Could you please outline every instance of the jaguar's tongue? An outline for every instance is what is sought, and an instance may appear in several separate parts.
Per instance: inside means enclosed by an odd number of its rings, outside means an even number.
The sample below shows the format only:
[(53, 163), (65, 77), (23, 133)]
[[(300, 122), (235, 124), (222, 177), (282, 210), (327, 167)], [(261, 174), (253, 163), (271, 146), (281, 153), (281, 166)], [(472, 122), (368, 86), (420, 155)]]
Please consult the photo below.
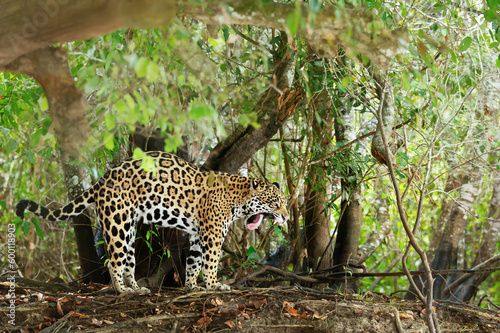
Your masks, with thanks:
[(258, 214), (249, 218), (249, 219), (246, 225), (249, 230), (253, 230), (257, 228), (258, 228), (262, 221), (264, 216), (263, 214)]

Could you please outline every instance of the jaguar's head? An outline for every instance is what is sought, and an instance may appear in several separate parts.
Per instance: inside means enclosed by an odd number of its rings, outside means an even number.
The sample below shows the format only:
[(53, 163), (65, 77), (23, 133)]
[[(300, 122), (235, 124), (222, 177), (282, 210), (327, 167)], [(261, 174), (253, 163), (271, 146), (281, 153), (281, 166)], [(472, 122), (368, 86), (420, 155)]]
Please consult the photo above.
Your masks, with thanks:
[(281, 224), (286, 223), (289, 217), (287, 211), (287, 202), (284, 195), (279, 188), (278, 183), (271, 183), (267, 181), (261, 181), (253, 179), (250, 179), (250, 199), (247, 203), (247, 212), (246, 225), (248, 229), (253, 230), (257, 228), (266, 217), (271, 218), (275, 224)]

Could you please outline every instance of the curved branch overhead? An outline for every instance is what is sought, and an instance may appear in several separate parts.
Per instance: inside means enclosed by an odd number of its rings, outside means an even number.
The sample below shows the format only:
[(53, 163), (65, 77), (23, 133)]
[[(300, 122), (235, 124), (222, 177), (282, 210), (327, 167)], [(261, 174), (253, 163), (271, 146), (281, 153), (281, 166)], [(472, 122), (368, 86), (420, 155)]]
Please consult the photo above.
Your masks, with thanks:
[(4, 0), (0, 13), (0, 68), (20, 56), (34, 50), (57, 43), (88, 39), (112, 32), (124, 28), (147, 28), (167, 25), (175, 15), (176, 7), (173, 0), (86, 0), (82, 1), (50, 0), (46, 1), (30, 0), (23, 1), (13, 0)]
[[(30, 0), (23, 1), (13, 0), (5, 0), (0, 13), (0, 68), (26, 53), (56, 43), (87, 39), (125, 28), (153, 28), (167, 25), (176, 14), (192, 18), (211, 25), (230, 24), (251, 25), (286, 30), (287, 17), (296, 10), (295, 5), (270, 2), (256, 5), (254, 0), (217, 1), (190, 3), (171, 0), (88, 0), (75, 2), (64, 0), (50, 0), (46, 1)], [(319, 56), (334, 56), (340, 44), (353, 53), (363, 54), (379, 67), (384, 68), (388, 65), (388, 60), (406, 48), (407, 36), (405, 31), (389, 31), (374, 12), (361, 7), (344, 7), (339, 12), (337, 7), (330, 5), (317, 12), (313, 27), (308, 23), (298, 27), (297, 34), (306, 39)], [(303, 6), (301, 11), (306, 23), (312, 14), (307, 7)]]

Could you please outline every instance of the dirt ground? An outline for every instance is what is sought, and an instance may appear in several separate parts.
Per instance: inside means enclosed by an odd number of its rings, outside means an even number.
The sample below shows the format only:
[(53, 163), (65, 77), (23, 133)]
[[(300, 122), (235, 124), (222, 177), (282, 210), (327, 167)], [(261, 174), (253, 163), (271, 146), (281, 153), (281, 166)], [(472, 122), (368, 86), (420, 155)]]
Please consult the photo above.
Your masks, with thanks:
[[(119, 296), (110, 288), (98, 285), (82, 286), (65, 286), (65, 292), (47, 291), (46, 286), (31, 288), (21, 285), (16, 287), (15, 326), (9, 325), (9, 301), (6, 297), (9, 285), (5, 282), (0, 282), (2, 293), (0, 300), (0, 330), (8, 332), (66, 332), (79, 330), (85, 332), (241, 332), (378, 332), (427, 332), (422, 305), (418, 302), (411, 302), (378, 294), (348, 295), (297, 287), (259, 288), (240, 289), (229, 292), (201, 292), (186, 294), (183, 289), (163, 289), (160, 294)], [(468, 305), (436, 302), (435, 306), (441, 326), (442, 332), (500, 332), (500, 311), (484, 309)]]

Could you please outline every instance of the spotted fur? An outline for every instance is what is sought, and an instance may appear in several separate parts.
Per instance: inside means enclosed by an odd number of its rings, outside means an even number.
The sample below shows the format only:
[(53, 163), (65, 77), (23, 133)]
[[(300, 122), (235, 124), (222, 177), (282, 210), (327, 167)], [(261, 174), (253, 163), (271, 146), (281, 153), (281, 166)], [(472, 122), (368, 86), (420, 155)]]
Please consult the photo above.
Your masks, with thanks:
[(51, 210), (30, 200), (21, 200), (16, 207), (16, 214), (23, 219), (25, 208), (44, 219), (52, 221), (61, 221), (80, 214), (91, 204), (95, 204), (98, 215), (102, 224), (109, 262), (108, 266), (115, 288), (120, 293), (133, 292), (150, 293), (148, 289), (138, 287), (134, 276), (135, 268), (134, 245), (137, 224), (142, 223), (178, 229), (189, 233), (191, 246), (187, 260), (185, 285), (188, 290), (197, 289), (197, 278), (201, 269), (208, 290), (230, 290), (229, 286), (221, 284), (217, 281), (217, 268), (220, 257), (222, 244), (227, 233), (229, 225), (236, 219), (244, 217), (248, 229), (256, 229), (264, 218), (268, 217), (281, 224), (288, 220), (285, 197), (276, 184), (223, 173), (203, 171), (195, 166), (172, 154), (151, 151), (148, 155), (155, 160), (156, 170), (145, 172), (142, 166), (142, 160), (127, 160), (105, 173), (99, 181), (72, 202), (58, 210)]

